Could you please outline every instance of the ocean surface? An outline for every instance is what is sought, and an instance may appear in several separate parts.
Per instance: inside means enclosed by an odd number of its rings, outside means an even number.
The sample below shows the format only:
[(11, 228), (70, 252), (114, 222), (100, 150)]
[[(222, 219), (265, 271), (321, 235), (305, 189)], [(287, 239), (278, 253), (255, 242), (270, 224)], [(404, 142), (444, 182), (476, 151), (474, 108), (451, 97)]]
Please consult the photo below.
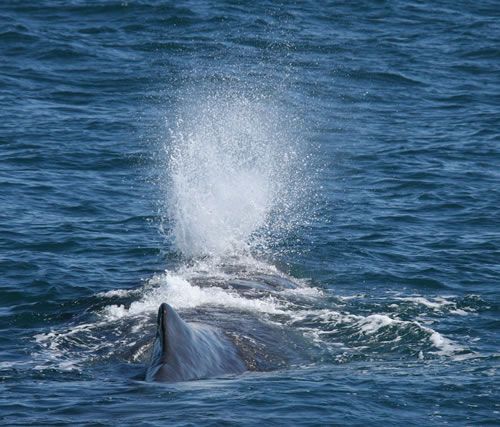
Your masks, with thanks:
[[(190, 1), (7, 0), (0, 2), (0, 425), (381, 425), (499, 425), (500, 259), (500, 6), (498, 1), (306, 1), (302, 2)], [(209, 327), (233, 343), (248, 371), (174, 383), (146, 382), (145, 374), (156, 329), (156, 313), (161, 302), (168, 302), (192, 327)]]

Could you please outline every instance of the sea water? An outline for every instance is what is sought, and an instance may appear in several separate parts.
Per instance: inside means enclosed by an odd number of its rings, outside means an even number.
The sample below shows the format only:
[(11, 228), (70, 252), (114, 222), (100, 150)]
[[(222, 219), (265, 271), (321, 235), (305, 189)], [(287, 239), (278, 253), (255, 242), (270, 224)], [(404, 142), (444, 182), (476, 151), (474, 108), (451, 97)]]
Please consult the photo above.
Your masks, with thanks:
[[(463, 2), (253, 2), (67, 1), (44, 0), (36, 3), (11, 1), (0, 4), (0, 364), (0, 421), (6, 425), (389, 425), (497, 425), (500, 417), (498, 381), (500, 220), (500, 151), (499, 8), (495, 1)], [(247, 373), (169, 384), (145, 383), (146, 366), (155, 331), (155, 316), (160, 303), (167, 302), (193, 327), (210, 328), (234, 343), (249, 369)]]

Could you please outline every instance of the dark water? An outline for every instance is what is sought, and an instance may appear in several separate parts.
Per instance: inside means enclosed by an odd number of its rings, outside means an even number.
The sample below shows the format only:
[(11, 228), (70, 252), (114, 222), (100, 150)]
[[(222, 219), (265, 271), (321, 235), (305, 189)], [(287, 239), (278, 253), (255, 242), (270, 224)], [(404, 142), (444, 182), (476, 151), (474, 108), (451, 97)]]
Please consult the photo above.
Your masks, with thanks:
[[(500, 248), (500, 5), (494, 1), (462, 2), (233, 2), (75, 1), (10, 1), (0, 4), (0, 422), (6, 425), (108, 425), (277, 424), (281, 425), (498, 424), (500, 417), (498, 374)], [(166, 299), (188, 320), (213, 325), (231, 336), (254, 369), (242, 375), (169, 384), (152, 384), (143, 381), (157, 306)], [(182, 147), (183, 140), (195, 141), (190, 157), (181, 152), (177, 176), (166, 162), (172, 146)], [(223, 189), (205, 200), (205, 183)], [(279, 155), (296, 152), (287, 169)], [(225, 147), (215, 158), (204, 147)], [(249, 145), (249, 151), (240, 151), (235, 141)], [(184, 174), (197, 178), (182, 184)], [(201, 264), (191, 258), (203, 254)]]

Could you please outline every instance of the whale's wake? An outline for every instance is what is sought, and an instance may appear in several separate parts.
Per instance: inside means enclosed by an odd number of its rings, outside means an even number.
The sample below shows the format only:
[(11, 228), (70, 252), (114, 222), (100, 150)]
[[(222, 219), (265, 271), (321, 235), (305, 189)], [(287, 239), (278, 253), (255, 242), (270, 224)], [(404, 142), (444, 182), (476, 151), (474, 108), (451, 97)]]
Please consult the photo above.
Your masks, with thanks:
[(474, 357), (474, 353), (440, 334), (434, 325), (451, 316), (471, 316), (483, 302), (476, 297), (461, 298), (451, 296), (426, 299), (419, 296), (410, 297), (388, 294), (384, 300), (376, 300), (366, 295), (341, 296), (335, 295), (288, 276), (261, 263), (256, 264), (220, 266), (218, 270), (201, 261), (198, 265), (165, 272), (150, 279), (140, 288), (129, 290), (116, 290), (98, 294), (97, 301), (87, 313), (70, 323), (35, 336), (42, 350), (35, 356), (35, 368), (86, 371), (90, 365), (108, 371), (111, 365), (126, 363), (129, 370), (141, 377), (148, 362), (156, 327), (156, 313), (161, 302), (168, 302), (189, 325), (197, 324), (223, 333), (239, 350), (242, 359), (249, 370), (268, 370), (322, 363), (346, 363), (350, 361), (400, 359), (411, 361), (444, 357), (456, 360)]

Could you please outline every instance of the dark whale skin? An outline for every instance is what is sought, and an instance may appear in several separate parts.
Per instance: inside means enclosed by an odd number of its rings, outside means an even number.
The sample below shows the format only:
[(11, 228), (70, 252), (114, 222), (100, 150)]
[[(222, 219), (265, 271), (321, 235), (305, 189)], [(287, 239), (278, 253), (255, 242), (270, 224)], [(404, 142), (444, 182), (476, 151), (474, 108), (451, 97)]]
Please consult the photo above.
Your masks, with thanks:
[(148, 368), (146, 374), (146, 381), (165, 382), (173, 382), (193, 380), (214, 377), (230, 374), (239, 374), (246, 370), (245, 364), (239, 355), (237, 350), (230, 340), (219, 331), (208, 326), (191, 324), (184, 322), (174, 309), (169, 304), (163, 303), (159, 306), (157, 322), (157, 331)]

